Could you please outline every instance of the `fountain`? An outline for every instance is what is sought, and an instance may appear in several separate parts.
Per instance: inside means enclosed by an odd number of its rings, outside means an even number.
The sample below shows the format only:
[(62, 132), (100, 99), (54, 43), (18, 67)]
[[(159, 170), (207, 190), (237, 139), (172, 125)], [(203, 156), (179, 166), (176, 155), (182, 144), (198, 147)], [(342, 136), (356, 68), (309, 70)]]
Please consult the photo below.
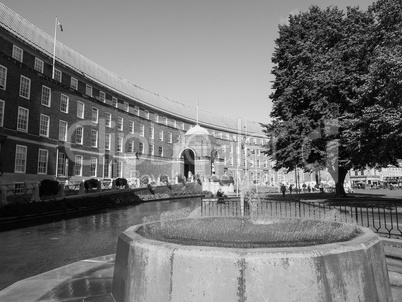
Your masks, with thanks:
[(383, 247), (377, 235), (368, 229), (349, 224), (323, 221), (300, 219), (275, 219), (265, 220), (228, 217), (207, 217), (205, 218), (189, 218), (150, 222), (130, 227), (119, 236), (112, 290), (115, 302), (138, 301), (392, 301), (391, 292)]

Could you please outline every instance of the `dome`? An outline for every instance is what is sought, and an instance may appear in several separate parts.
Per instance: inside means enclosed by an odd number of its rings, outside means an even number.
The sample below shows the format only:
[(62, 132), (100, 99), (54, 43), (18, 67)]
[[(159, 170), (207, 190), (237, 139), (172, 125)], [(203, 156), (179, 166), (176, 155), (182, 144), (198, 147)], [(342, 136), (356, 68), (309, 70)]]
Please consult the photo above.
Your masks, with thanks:
[(206, 129), (202, 127), (197, 124), (197, 125), (191, 128), (187, 131), (185, 135), (210, 135), (210, 134), (207, 129)]

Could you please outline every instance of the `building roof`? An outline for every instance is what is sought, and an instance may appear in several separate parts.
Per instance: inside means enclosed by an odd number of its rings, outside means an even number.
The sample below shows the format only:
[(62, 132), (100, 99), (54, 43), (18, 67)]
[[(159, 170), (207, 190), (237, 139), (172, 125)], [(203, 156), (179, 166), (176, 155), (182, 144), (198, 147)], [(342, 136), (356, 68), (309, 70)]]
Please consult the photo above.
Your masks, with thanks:
[[(124, 78), (117, 75), (80, 54), (57, 40), (56, 45), (56, 58), (57, 62), (62, 64), (80, 74), (92, 81), (108, 88), (117, 93), (143, 104), (185, 120), (195, 122), (196, 108), (167, 98), (138, 86)], [(51, 58), (53, 57), (53, 38), (10, 9), (2, 3), (0, 3), (0, 26), (4, 28), (25, 43), (37, 49)], [(216, 113), (199, 110), (199, 121), (205, 126), (228, 131), (236, 131), (238, 128), (238, 122), (240, 118), (221, 115)], [(249, 134), (264, 135), (260, 124), (256, 122), (247, 121), (247, 130)]]
[(211, 135), (210, 134), (207, 129), (202, 127), (197, 124), (197, 125), (191, 128), (187, 131), (185, 135), (188, 136), (203, 135), (201, 136), (209, 135)]

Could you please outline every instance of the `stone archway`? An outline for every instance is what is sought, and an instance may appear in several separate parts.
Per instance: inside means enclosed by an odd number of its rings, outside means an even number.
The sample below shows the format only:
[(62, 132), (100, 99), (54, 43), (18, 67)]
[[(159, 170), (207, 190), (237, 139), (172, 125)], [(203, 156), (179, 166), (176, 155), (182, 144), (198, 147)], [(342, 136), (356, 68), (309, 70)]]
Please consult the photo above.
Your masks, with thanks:
[(190, 171), (193, 176), (195, 173), (195, 155), (194, 151), (188, 148), (184, 150), (183, 150), (181, 154), (181, 159), (183, 159), (184, 167), (183, 172), (184, 170), (184, 176), (187, 178)]

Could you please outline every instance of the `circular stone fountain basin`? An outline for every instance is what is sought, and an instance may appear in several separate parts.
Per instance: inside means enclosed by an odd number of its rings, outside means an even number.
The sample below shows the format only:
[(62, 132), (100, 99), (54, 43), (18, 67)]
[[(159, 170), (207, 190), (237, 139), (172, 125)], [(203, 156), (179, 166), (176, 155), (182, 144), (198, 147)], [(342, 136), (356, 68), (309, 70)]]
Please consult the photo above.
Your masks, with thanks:
[[(392, 301), (391, 292), (383, 247), (377, 235), (365, 228), (337, 223), (329, 223), (329, 231), (336, 232), (346, 226), (346, 230), (352, 230), (348, 237), (336, 242), (329, 240), (325, 245), (311, 239), (309, 246), (297, 239), (293, 246), (291, 232), (298, 232), (297, 228), (289, 226), (290, 220), (253, 223), (237, 218), (220, 219), (202, 218), (149, 223), (131, 227), (119, 235), (112, 289), (113, 296), (116, 302), (133, 301), (310, 301)], [(313, 230), (322, 230), (322, 222), (311, 221), (307, 224)], [(273, 229), (290, 230), (278, 238), (269, 232)], [(295, 223), (300, 226), (301, 221)]]

